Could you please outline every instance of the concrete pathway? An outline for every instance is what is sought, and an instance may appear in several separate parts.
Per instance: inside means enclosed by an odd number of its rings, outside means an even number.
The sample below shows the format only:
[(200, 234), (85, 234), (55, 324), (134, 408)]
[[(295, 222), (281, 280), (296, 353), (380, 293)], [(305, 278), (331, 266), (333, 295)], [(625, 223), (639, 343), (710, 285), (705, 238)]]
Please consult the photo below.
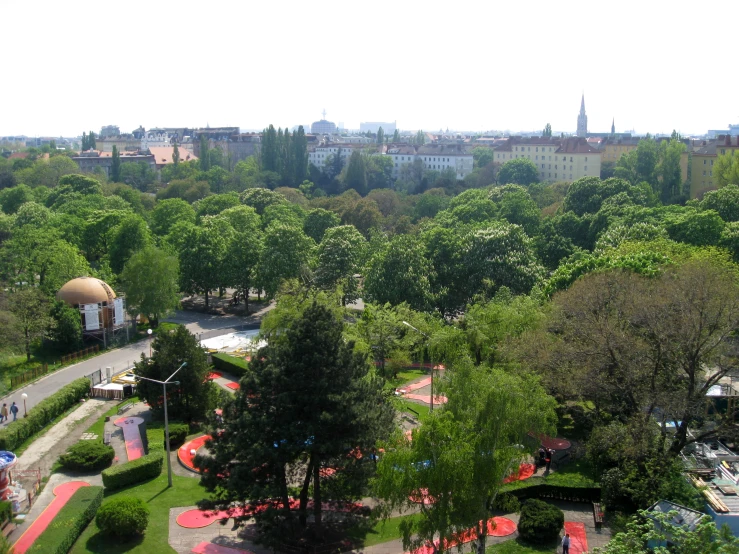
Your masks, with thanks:
[[(9, 407), (14, 400), (22, 410), (24, 404), (22, 394), (27, 393), (26, 405), (29, 410), (35, 405), (75, 379), (86, 376), (99, 369), (110, 367), (116, 372), (131, 367), (133, 363), (140, 360), (142, 354), (149, 355), (149, 340), (145, 339), (105, 353), (54, 372), (31, 384), (16, 390), (1, 399), (0, 403), (7, 403)], [(273, 308), (271, 304), (245, 318), (231, 315), (214, 315), (185, 311), (177, 311), (172, 318), (163, 319), (163, 321), (184, 324), (192, 333), (204, 338), (217, 336), (258, 326), (264, 314)]]

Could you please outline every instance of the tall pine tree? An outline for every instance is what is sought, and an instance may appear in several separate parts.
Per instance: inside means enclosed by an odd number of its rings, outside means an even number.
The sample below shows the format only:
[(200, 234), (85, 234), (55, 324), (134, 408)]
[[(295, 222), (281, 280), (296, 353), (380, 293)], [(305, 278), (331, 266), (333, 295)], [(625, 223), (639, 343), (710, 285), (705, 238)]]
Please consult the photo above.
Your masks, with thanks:
[(113, 182), (120, 182), (121, 176), (121, 165), (120, 154), (116, 145), (113, 145), (112, 158), (111, 169), (111, 173), (110, 177)]

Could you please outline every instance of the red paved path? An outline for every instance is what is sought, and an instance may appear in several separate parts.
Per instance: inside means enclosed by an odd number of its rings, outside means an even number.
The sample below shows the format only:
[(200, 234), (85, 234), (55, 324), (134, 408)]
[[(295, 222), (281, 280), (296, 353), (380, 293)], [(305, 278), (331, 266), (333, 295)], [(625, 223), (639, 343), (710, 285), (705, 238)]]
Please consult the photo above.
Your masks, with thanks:
[(139, 425), (144, 422), (143, 418), (133, 416), (120, 418), (113, 423), (117, 426), (123, 429), (123, 431), (128, 461), (132, 461), (141, 457), (145, 454), (143, 444), (140, 433)]
[[(499, 517), (494, 517), (487, 520), (487, 526), (488, 536), (499, 537), (507, 536), (515, 532), (517, 527), (514, 521), (507, 518)], [(468, 543), (477, 538), (477, 529), (470, 529), (453, 538), (445, 541), (445, 551), (453, 548), (460, 544)], [(434, 554), (435, 550), (430, 544), (421, 547), (408, 554)], [(438, 550), (439, 540), (433, 542)]]
[(210, 435), (203, 435), (183, 444), (178, 450), (178, 458), (185, 467), (197, 473), (199, 472), (194, 465), (195, 454), (192, 454), (193, 449), (197, 454), (197, 450), (201, 448), (207, 440), (211, 439)]
[(21, 536), (13, 547), (14, 554), (25, 554), (25, 553), (56, 516), (72, 495), (81, 487), (90, 486), (89, 483), (80, 481), (71, 481), (57, 486), (53, 491), (55, 497), (52, 501)]
[(207, 542), (202, 542), (192, 549), (191, 552), (197, 554), (253, 554), (253, 552), (246, 550), (230, 547), (215, 544)]
[(588, 543), (584, 524), (580, 522), (565, 522), (564, 525), (565, 533), (569, 533), (571, 541), (570, 544), (570, 554), (580, 554), (588, 552)]

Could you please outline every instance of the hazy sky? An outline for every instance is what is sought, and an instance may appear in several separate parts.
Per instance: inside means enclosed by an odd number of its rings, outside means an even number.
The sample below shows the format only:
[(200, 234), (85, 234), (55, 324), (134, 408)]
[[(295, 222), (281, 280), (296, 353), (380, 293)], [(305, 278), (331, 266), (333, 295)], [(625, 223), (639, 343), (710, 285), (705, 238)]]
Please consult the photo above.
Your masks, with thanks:
[(396, 121), (401, 129), (535, 130), (550, 122), (555, 131), (575, 132), (581, 94), (585, 96), (590, 132), (608, 132), (614, 116), (617, 131), (704, 133), (739, 121), (739, 41), (735, 33), (739, 12), (739, 0), (692, 3), (685, 1), (540, 1), (368, 2), (323, 0), (286, 2), (272, 0), (79, 2), (0, 0), (4, 69), (0, 83), (0, 136), (11, 134), (73, 136), (114, 123), (127, 133), (138, 126), (239, 126), (243, 129), (310, 124), (326, 109), (328, 119), (357, 129), (360, 121)]

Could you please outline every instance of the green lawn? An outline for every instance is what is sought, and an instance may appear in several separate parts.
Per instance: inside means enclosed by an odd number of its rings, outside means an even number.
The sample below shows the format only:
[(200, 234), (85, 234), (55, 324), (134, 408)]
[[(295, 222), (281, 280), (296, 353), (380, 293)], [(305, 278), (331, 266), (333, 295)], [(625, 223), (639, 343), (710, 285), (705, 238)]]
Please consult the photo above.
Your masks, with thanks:
[(131, 496), (143, 500), (151, 509), (150, 522), (144, 537), (125, 542), (110, 539), (100, 533), (94, 521), (90, 524), (77, 541), (70, 552), (72, 554), (95, 553), (116, 554), (120, 553), (151, 554), (176, 553), (168, 544), (169, 526), (169, 509), (175, 507), (195, 505), (198, 501), (206, 497), (208, 493), (199, 485), (199, 479), (190, 478), (173, 475), (173, 488), (167, 488), (166, 470), (158, 478), (135, 486), (105, 494), (104, 503), (110, 499), (122, 496)]
[(519, 539), (515, 539), (487, 547), (486, 554), (540, 554), (547, 553), (549, 554), (557, 552), (558, 542), (554, 542), (548, 545), (531, 545), (521, 542)]
[(534, 476), (522, 481), (516, 481), (506, 484), (501, 487), (502, 492), (544, 484), (567, 487), (595, 487), (599, 485), (592, 479), (592, 469), (584, 458), (576, 461), (571, 461), (560, 468), (555, 467), (553, 472), (548, 477)]
[(401, 516), (378, 521), (370, 528), (359, 527), (349, 530), (348, 534), (354, 541), (362, 541), (364, 547), (367, 547), (386, 542), (398, 539), (402, 536), (399, 528), (402, 521), (410, 519), (419, 519), (422, 514), (411, 514), (413, 515)]

